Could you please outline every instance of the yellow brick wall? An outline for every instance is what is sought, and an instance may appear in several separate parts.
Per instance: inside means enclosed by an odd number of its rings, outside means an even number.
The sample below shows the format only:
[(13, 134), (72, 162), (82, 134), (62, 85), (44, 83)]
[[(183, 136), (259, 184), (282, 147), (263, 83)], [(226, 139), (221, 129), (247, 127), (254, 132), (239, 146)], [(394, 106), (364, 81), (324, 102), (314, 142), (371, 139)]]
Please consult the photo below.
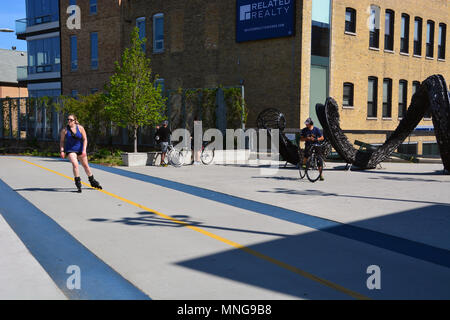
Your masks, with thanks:
[[(352, 0), (333, 1), (330, 95), (335, 98), (340, 107), (341, 125), (343, 129), (364, 130), (393, 130), (399, 125), (398, 112), (398, 98), (399, 80), (403, 79), (408, 81), (408, 93), (407, 106), (411, 103), (413, 81), (422, 81), (434, 74), (442, 74), (448, 82), (450, 78), (450, 66), (448, 62), (450, 58), (449, 13), (450, 8), (448, 0), (421, 1), (417, 0), (374, 0), (370, 1)], [(378, 51), (369, 49), (369, 29), (367, 23), (369, 16), (369, 8), (371, 4), (379, 5), (380, 9), (380, 38)], [(377, 119), (367, 119), (368, 76), (374, 76), (378, 78), (378, 88)], [(392, 53), (384, 51), (385, 13), (386, 8), (395, 11), (394, 38), (394, 49)], [(382, 119), (383, 77), (392, 79), (392, 119)], [(410, 16), (409, 41), (409, 55), (400, 54), (401, 13), (406, 13)], [(416, 16), (423, 18), (422, 37), (422, 57), (413, 57), (414, 25), (414, 20)], [(425, 58), (426, 33), (426, 20), (431, 20), (435, 21), (434, 59)], [(447, 27), (446, 61), (437, 60), (438, 27), (440, 23), (445, 23)], [(356, 35), (345, 34), (345, 12), (347, 6), (357, 10)], [(350, 82), (354, 84), (354, 109), (342, 108), (343, 82)], [(422, 120), (420, 125), (432, 125), (432, 120)]]

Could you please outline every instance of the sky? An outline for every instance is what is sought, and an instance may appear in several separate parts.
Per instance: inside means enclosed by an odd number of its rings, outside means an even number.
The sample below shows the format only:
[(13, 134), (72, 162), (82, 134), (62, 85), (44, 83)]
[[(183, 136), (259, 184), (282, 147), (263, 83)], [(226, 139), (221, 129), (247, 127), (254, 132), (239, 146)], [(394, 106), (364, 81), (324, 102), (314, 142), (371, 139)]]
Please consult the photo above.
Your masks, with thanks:
[[(15, 20), (19, 19), (26, 18), (25, 0), (0, 0), (0, 29), (5, 28), (16, 30), (15, 24)], [(16, 46), (17, 50), (26, 51), (27, 49), (26, 40), (18, 40), (15, 33), (8, 33), (0, 32), (0, 49), (11, 49), (12, 46)]]

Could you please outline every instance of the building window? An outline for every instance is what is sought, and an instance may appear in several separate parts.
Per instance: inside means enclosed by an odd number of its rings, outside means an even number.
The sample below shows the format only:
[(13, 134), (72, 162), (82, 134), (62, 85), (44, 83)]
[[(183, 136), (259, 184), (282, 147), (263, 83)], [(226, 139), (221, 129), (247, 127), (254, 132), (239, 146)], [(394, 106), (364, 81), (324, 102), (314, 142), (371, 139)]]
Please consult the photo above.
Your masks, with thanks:
[(379, 35), (380, 27), (379, 29), (380, 23), (380, 8), (377, 6), (373, 6), (372, 4), (370, 11), (370, 32), (369, 47), (374, 48), (379, 48)]
[(368, 80), (368, 97), (367, 112), (367, 116), (370, 118), (376, 118), (377, 116), (377, 95), (378, 79), (375, 77), (369, 77)]
[(382, 117), (385, 118), (391, 118), (392, 116), (392, 79), (385, 78), (384, 80), (383, 78), (383, 104)]
[(437, 143), (435, 142), (423, 142), (422, 145), (422, 155), (425, 156), (439, 156), (440, 154), (439, 148)]
[(440, 23), (439, 25), (439, 29), (438, 48), (438, 58), (443, 60), (445, 59), (446, 39), (446, 24), (442, 23)]
[(91, 68), (94, 69), (98, 69), (98, 33), (96, 32), (94, 32), (90, 34), (91, 50)]
[(422, 44), (422, 20), (420, 17), (416, 17), (415, 20), (414, 39), (414, 55), (421, 56), (422, 52), (421, 50)]
[(345, 84), (344, 82), (343, 93), (343, 106), (353, 106), (354, 94), (354, 87), (353, 83), (350, 83), (346, 82)]
[(163, 52), (164, 50), (164, 15), (161, 13), (153, 15), (153, 52)]
[(99, 90), (97, 88), (94, 88), (90, 89), (91, 94), (96, 94)]
[(160, 78), (155, 81), (155, 88), (161, 87), (159, 88), (161, 88), (161, 92), (163, 95), (165, 88), (164, 79)]
[(347, 32), (356, 33), (356, 10), (352, 8), (346, 8), (345, 23), (345, 31)]
[(76, 90), (72, 90), (71, 93), (71, 97), (75, 99), (79, 98), (78, 97), (78, 91)]
[(97, 0), (90, 0), (90, 14), (97, 14)]
[(410, 155), (417, 155), (417, 143), (402, 143), (398, 148), (398, 152), (403, 154)]
[(402, 14), (401, 27), (401, 31), (400, 48), (400, 52), (405, 53), (409, 53), (409, 29), (410, 19), (409, 15), (405, 14)]
[(434, 55), (434, 29), (435, 25), (433, 21), (429, 20), (427, 22), (427, 28), (426, 47), (426, 56), (432, 58)]
[(71, 36), (70, 40), (71, 46), (70, 51), (71, 49), (71, 70), (74, 71), (78, 69), (77, 50), (77, 37), (75, 36)]
[(386, 10), (385, 17), (385, 38), (384, 49), (387, 50), (393, 51), (394, 47), (394, 25), (395, 15), (393, 11), (391, 10)]
[(399, 83), (399, 91), (398, 110), (398, 118), (402, 118), (405, 116), (407, 107), (407, 81), (405, 80), (400, 80)]
[[(146, 38), (146, 18), (144, 17), (140, 17), (136, 19), (136, 25), (139, 30), (139, 39), (142, 40), (145, 38)], [(144, 43), (143, 42), (142, 47), (143, 52), (147, 51), (146, 50), (146, 44)]]

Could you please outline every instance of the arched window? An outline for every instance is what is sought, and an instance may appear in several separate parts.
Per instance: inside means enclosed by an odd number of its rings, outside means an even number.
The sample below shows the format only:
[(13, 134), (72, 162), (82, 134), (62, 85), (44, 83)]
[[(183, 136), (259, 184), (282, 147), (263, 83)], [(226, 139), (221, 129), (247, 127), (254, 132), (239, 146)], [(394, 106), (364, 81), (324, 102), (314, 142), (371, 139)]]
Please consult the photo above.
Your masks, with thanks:
[(153, 52), (163, 52), (164, 50), (164, 14), (162, 13), (158, 13), (153, 16)]
[(405, 80), (400, 80), (399, 83), (399, 90), (398, 109), (398, 118), (402, 118), (405, 116), (407, 107), (407, 90), (408, 82)]
[(372, 76), (368, 78), (368, 90), (367, 111), (367, 117), (370, 118), (376, 118), (377, 116), (377, 103), (378, 81), (377, 77), (372, 77)]
[(354, 104), (354, 87), (353, 83), (345, 82), (343, 88), (343, 106), (353, 106)]
[(434, 35), (435, 25), (434, 21), (428, 19), (427, 24), (426, 44), (426, 57), (430, 57), (430, 58), (434, 57)]
[(409, 32), (410, 18), (408, 14), (403, 13), (402, 15), (401, 22), (401, 29), (400, 48), (400, 52), (405, 53), (409, 53)]
[(370, 32), (369, 47), (374, 48), (379, 48), (379, 41), (380, 19), (380, 7), (373, 5), (371, 5), (370, 10)]
[(395, 15), (394, 11), (388, 9), (385, 13), (385, 38), (384, 49), (387, 50), (393, 51), (394, 49), (394, 25)]
[(346, 8), (345, 23), (345, 31), (347, 32), (356, 33), (356, 10), (352, 8)]
[(391, 118), (392, 116), (392, 79), (387, 78), (383, 78), (383, 104), (382, 117), (385, 118)]
[(446, 24), (442, 23), (439, 24), (439, 29), (438, 48), (438, 59), (445, 59), (446, 39)]
[(422, 18), (418, 17), (415, 17), (414, 42), (414, 55), (421, 56), (422, 52), (421, 50), (422, 48)]

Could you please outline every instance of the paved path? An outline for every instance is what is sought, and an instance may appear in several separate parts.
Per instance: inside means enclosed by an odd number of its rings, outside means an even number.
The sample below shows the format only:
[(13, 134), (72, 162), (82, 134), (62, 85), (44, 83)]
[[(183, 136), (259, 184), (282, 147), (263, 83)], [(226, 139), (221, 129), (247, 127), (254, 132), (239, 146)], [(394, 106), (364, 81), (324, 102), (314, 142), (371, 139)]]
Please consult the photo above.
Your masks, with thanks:
[[(107, 168), (93, 165), (93, 173), (105, 189), (101, 191), (84, 186), (82, 195), (75, 192), (70, 165), (66, 160), (27, 157), (0, 157), (0, 212), (5, 220), (1, 222), (0, 250), (7, 253), (8, 264), (0, 263), (0, 298), (14, 298), (23, 291), (23, 298), (30, 299), (285, 299), (450, 299), (450, 177), (441, 175), (442, 164), (416, 164), (384, 163), (382, 169), (363, 171), (344, 171), (342, 164), (327, 163), (324, 182), (311, 183), (306, 180), (299, 180), (295, 168), (280, 169), (275, 175), (268, 175), (261, 167), (228, 165), (172, 167)], [(379, 266), (381, 288), (370, 290), (367, 285), (375, 282), (370, 266)], [(10, 238), (23, 249), (16, 256)], [(29, 260), (29, 267), (20, 268), (22, 256)], [(79, 288), (73, 286), (79, 277)]]

